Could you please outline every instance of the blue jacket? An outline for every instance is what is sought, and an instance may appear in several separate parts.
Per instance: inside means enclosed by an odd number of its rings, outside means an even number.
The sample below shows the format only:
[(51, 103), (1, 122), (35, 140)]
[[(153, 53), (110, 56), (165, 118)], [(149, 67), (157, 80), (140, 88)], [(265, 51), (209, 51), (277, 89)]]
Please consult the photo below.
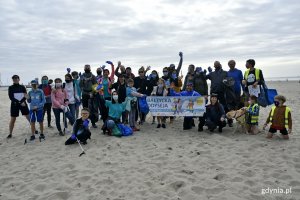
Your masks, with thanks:
[(243, 77), (242, 71), (235, 68), (234, 70), (229, 70), (228, 73), (228, 77), (230, 77), (234, 78), (235, 82), (234, 86), (234, 90), (236, 94), (241, 94), (241, 85), (243, 89), (243, 87), (242, 83)]
[(170, 96), (201, 96), (198, 92), (194, 91), (194, 90), (189, 92), (187, 91), (183, 91), (179, 93), (176, 93), (172, 88), (170, 91)]
[(30, 90), (28, 94), (29, 96), (28, 103), (30, 103), (30, 110), (33, 110), (33, 107), (37, 106), (37, 110), (42, 110), (44, 106), (44, 105), (46, 102), (44, 92), (40, 89), (33, 90), (32, 88), (31, 92)]

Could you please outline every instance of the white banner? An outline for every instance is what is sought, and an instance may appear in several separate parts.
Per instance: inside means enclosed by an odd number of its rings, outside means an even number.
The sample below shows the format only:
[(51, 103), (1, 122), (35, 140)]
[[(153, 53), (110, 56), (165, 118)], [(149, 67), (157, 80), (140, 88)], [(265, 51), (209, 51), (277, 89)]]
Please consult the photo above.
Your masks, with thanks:
[(195, 96), (168, 96), (164, 97), (158, 96), (148, 96), (146, 99), (150, 111), (153, 116), (203, 116), (203, 115), (205, 111), (205, 100), (203, 97)]

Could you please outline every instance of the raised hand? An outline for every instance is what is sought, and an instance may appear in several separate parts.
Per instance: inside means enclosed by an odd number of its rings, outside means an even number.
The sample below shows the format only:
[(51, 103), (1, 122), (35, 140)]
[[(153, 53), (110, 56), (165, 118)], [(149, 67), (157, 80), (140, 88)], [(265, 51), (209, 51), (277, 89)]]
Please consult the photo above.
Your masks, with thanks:
[(71, 72), (71, 68), (67, 68), (67, 72), (70, 73)]
[(210, 74), (212, 71), (212, 69), (209, 65), (208, 70)]
[(182, 52), (179, 52), (179, 55), (182, 59), (183, 53)]
[(121, 61), (118, 61), (118, 66), (121, 66)]
[(107, 64), (113, 65), (113, 62), (109, 61), (106, 61)]

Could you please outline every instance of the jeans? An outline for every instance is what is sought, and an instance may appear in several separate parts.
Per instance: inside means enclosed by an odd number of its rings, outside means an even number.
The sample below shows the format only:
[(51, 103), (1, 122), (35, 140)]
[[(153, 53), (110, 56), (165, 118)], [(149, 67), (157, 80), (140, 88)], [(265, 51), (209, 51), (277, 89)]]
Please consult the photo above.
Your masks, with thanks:
[(70, 110), (70, 112), (73, 118), (76, 119), (76, 114), (75, 116), (76, 108), (76, 104), (69, 104), (68, 106)]
[(136, 112), (136, 108), (135, 107), (131, 107), (131, 109), (129, 113), (129, 123), (130, 127), (135, 127)]
[(67, 122), (65, 118), (68, 118), (72, 126), (73, 126), (73, 125), (75, 121), (75, 120), (70, 112), (71, 111), (66, 112), (65, 114), (62, 109), (58, 108), (53, 108), (53, 112), (55, 116), (56, 122), (56, 126), (59, 132), (62, 131), (60, 123), (60, 113), (62, 112), (63, 114), (64, 128), (67, 128)]

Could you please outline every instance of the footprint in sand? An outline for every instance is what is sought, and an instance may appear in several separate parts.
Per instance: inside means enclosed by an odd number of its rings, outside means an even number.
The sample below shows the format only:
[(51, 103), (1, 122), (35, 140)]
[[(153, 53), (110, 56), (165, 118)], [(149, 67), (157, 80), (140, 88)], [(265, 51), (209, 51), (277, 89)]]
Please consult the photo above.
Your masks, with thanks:
[(213, 179), (220, 181), (222, 181), (228, 178), (228, 175), (226, 174), (220, 174), (216, 175)]
[(176, 181), (170, 184), (171, 189), (172, 188), (176, 191), (177, 191), (181, 188), (185, 186), (185, 182), (183, 181)]
[(235, 177), (230, 181), (233, 182), (243, 182), (245, 180), (243, 178), (239, 177)]
[(45, 200), (55, 200), (53, 199), (58, 200), (65, 200), (69, 198), (69, 193), (67, 192), (57, 192), (53, 194), (52, 194), (45, 198)]
[(291, 181), (289, 184), (290, 186), (295, 187), (300, 186), (300, 181)]
[(42, 192), (45, 191), (45, 190), (47, 186), (46, 184), (38, 184), (40, 185), (36, 185), (34, 188), (34, 190), (38, 192)]
[(205, 190), (205, 188), (197, 186), (192, 186), (191, 189), (194, 193), (199, 194), (203, 194), (203, 193)]

